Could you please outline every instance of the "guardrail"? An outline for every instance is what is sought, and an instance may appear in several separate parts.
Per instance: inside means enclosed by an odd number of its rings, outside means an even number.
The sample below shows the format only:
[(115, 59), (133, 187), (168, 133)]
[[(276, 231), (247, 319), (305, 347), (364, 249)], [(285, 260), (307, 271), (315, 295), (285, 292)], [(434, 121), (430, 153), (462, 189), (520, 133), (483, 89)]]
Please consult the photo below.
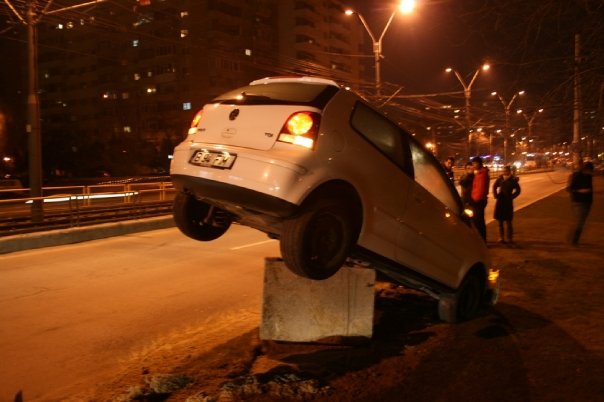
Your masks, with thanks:
[[(29, 197), (29, 189), (10, 189), (0, 190), (0, 197), (9, 193), (13, 198), (0, 199), (0, 236), (4, 236), (53, 229), (88, 225), (122, 220), (165, 215), (171, 213), (175, 190), (171, 182), (156, 182), (150, 183), (101, 184), (101, 185), (49, 187), (43, 189), (44, 197)], [(31, 204), (37, 201), (41, 203), (43, 212), (41, 219), (32, 220), (31, 211)], [(14, 197), (19, 194), (23, 196)]]

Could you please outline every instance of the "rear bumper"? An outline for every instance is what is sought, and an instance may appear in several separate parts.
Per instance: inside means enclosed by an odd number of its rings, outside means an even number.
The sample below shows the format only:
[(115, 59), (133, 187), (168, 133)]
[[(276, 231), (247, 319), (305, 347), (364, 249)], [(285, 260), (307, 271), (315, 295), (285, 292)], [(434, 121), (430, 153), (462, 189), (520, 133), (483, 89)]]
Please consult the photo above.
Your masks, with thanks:
[(207, 179), (202, 178), (176, 174), (172, 174), (171, 177), (174, 186), (178, 191), (194, 195), (196, 198), (223, 208), (236, 215), (244, 215), (247, 211), (251, 211), (279, 218), (285, 218), (295, 214), (298, 206), (282, 199), (242, 187)]

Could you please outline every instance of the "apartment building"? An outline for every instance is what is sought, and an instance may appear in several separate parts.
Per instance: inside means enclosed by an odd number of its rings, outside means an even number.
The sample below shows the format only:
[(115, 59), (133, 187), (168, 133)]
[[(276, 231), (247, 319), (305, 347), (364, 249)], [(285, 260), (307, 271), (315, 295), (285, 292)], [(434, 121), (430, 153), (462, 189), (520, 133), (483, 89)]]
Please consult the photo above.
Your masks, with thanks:
[(343, 12), (346, 4), (340, 0), (144, 0), (111, 0), (88, 9), (74, 10), (48, 20), (39, 30), (39, 64), (45, 169), (54, 174), (105, 174), (118, 175), (164, 172), (169, 163), (168, 156), (173, 146), (182, 139), (196, 110), (220, 93), (264, 76), (302, 74), (326, 76), (353, 87), (361, 82), (364, 71), (358, 54), (362, 51), (363, 29), (357, 21), (346, 19)]

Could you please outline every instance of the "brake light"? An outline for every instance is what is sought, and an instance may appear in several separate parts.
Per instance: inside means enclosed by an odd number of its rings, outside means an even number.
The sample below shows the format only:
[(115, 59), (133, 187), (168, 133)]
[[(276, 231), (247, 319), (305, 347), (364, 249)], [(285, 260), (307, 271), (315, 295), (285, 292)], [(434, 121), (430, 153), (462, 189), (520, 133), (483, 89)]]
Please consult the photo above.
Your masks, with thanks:
[(192, 122), (188, 131), (188, 134), (191, 135), (196, 133), (197, 131), (197, 127), (201, 119), (202, 115), (202, 111), (199, 111), (195, 116)]
[(296, 112), (289, 117), (280, 132), (278, 139), (279, 141), (301, 146), (312, 150), (318, 134), (318, 129), (320, 120), (320, 116), (318, 113), (308, 112)]

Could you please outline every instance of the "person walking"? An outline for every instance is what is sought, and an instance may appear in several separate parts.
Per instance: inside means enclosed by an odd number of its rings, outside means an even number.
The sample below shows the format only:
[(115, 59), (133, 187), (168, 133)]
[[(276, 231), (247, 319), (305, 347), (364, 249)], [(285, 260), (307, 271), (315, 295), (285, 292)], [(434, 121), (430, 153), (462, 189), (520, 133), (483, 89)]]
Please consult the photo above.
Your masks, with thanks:
[(513, 227), (512, 223), (514, 210), (513, 205), (513, 200), (518, 197), (521, 192), (518, 178), (512, 174), (511, 167), (508, 165), (504, 167), (503, 174), (496, 179), (493, 185), (492, 192), (496, 200), (494, 211), (494, 219), (498, 220), (499, 228), (499, 237), (498, 241), (501, 243), (513, 243)]
[(473, 166), (471, 162), (467, 162), (465, 166), (465, 170), (459, 180), (461, 198), (465, 206), (471, 206), (471, 194), (474, 177), (474, 170)]
[(594, 168), (593, 164), (589, 162), (582, 163), (581, 160), (578, 170), (570, 175), (567, 187), (567, 191), (569, 191), (571, 200), (571, 205), (574, 221), (569, 234), (569, 242), (573, 245), (578, 245), (585, 223), (590, 211), (593, 199), (593, 188), (592, 179)]
[(481, 236), (486, 243), (486, 226), (484, 213), (488, 200), (489, 185), (490, 183), (489, 169), (483, 165), (482, 157), (477, 156), (471, 159), (471, 162), (474, 169), (474, 178), (472, 183), (471, 198), (471, 202), (470, 204), (473, 210), (473, 221)]

